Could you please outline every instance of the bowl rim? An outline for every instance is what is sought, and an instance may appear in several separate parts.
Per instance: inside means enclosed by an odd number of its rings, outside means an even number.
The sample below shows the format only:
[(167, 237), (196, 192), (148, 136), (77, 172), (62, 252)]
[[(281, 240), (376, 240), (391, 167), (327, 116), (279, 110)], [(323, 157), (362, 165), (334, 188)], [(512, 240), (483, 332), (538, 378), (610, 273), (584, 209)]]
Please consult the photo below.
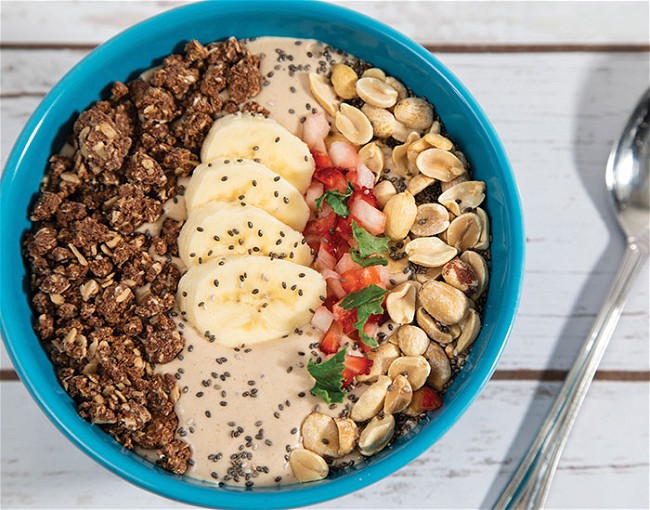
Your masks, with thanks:
[[(491, 363), (480, 363), (462, 396), (451, 403), (455, 408), (450, 417), (434, 429), (418, 431), (418, 440), (405, 445), (391, 455), (362, 468), (352, 476), (339, 479), (276, 490), (246, 491), (215, 490), (214, 486), (189, 485), (179, 476), (160, 473), (150, 467), (128, 460), (112, 445), (102, 443), (88, 433), (91, 429), (62, 419), (58, 414), (59, 403), (50, 401), (40, 393), (39, 386), (45, 383), (40, 373), (31, 373), (23, 364), (10, 339), (14, 336), (9, 318), (13, 308), (3, 293), (0, 297), (0, 327), (7, 351), (22, 382), (41, 409), (63, 434), (83, 452), (104, 467), (134, 485), (170, 499), (201, 506), (227, 508), (279, 508), (319, 503), (359, 490), (397, 471), (429, 448), (456, 422), (478, 395), (494, 371), (504, 349), (513, 326), (522, 290), (524, 265), (524, 242), (522, 208), (513, 172), (499, 137), (482, 109), (466, 88), (442, 63), (420, 45), (385, 24), (350, 9), (322, 2), (301, 1), (301, 11), (327, 18), (338, 18), (358, 26), (360, 31), (371, 29), (382, 34), (390, 43), (424, 60), (436, 69), (456, 94), (476, 116), (488, 136), (489, 144), (508, 180), (499, 184), (506, 188), (513, 221), (508, 230), (514, 234), (510, 247), (509, 285), (504, 300), (509, 316), (505, 324), (492, 334), (504, 340), (488, 347)], [(147, 19), (123, 31), (99, 46), (72, 68), (48, 93), (30, 117), (15, 143), (0, 180), (0, 193), (8, 193), (42, 118), (65, 93), (66, 84), (72, 80), (92, 62), (102, 59), (104, 54), (119, 51), (121, 46), (137, 39), (139, 33), (181, 17), (192, 18), (206, 9), (226, 11), (245, 6), (246, 11), (273, 10), (296, 11), (296, 2), (291, 0), (255, 1), (222, 0), (218, 2), (201, 2), (178, 7)], [(0, 250), (0, 268), (3, 284), (8, 270)], [(9, 221), (4, 213), (2, 222)]]

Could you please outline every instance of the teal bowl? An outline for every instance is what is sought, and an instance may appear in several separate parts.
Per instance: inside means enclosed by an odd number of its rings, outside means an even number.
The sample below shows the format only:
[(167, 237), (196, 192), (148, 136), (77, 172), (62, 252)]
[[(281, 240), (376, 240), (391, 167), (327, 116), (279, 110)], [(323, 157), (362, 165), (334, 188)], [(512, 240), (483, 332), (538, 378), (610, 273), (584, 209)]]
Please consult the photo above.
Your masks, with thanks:
[[(129, 482), (162, 496), (194, 505), (224, 508), (280, 508), (314, 504), (354, 492), (390, 475), (427, 450), (459, 419), (492, 375), (514, 322), (523, 280), (524, 238), (521, 206), (516, 183), (504, 149), (486, 115), (458, 79), (424, 48), (387, 26), (349, 10), (324, 3), (285, 1), (216, 1), (183, 6), (140, 23), (98, 47), (70, 71), (45, 98), (28, 121), (10, 155), (0, 183), (0, 312), (2, 332), (7, 351), (24, 385), (50, 420), (79, 448), (103, 466)], [(364, 463), (319, 482), (270, 488), (256, 487), (251, 490), (213, 485), (164, 471), (123, 448), (103, 431), (78, 417), (75, 405), (58, 383), (53, 368), (32, 329), (24, 265), (19, 242), (29, 226), (28, 207), (39, 187), (49, 156), (60, 149), (75, 116), (102, 97), (111, 81), (128, 81), (192, 39), (206, 43), (233, 35), (242, 38), (257, 36), (284, 36), (319, 39), (364, 59), (401, 80), (417, 94), (433, 102), (448, 131), (472, 163), (476, 178), (487, 182), (487, 206), (492, 222), (492, 267), (483, 327), (465, 366), (447, 393), (444, 406), (391, 446)]]

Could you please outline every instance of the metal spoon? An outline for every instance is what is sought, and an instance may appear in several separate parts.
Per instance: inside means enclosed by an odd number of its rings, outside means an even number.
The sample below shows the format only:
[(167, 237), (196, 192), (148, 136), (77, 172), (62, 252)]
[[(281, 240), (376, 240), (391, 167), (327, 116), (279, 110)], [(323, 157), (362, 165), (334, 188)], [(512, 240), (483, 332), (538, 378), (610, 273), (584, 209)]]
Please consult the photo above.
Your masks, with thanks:
[(495, 510), (517, 508), (536, 509), (544, 507), (552, 479), (568, 436), (578, 412), (619, 319), (629, 290), (636, 275), (648, 258), (650, 231), (650, 190), (649, 185), (650, 163), (650, 88), (641, 98), (609, 156), (606, 169), (606, 183), (612, 197), (619, 223), (626, 238), (627, 246), (617, 275), (612, 284), (608, 295), (582, 348), (575, 361), (549, 414), (532, 445), (494, 506)]

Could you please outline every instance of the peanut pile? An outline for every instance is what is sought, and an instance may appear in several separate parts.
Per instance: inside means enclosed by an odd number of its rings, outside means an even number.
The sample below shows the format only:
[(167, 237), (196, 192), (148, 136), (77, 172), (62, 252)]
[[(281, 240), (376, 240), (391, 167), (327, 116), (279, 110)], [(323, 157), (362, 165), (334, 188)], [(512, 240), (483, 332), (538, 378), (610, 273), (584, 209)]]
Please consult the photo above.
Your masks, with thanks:
[(300, 481), (320, 480), (328, 475), (330, 465), (356, 451), (366, 458), (381, 451), (399, 435), (400, 424), (442, 406), (441, 396), (466, 361), (469, 349), (481, 330), (480, 312), (487, 287), (490, 237), (488, 214), (480, 207), (485, 198), (485, 182), (472, 180), (466, 157), (444, 133), (444, 129), (433, 108), (425, 99), (413, 96), (401, 82), (377, 68), (367, 69), (360, 77), (350, 65), (338, 64), (333, 67), (330, 79), (313, 73), (310, 77), (311, 92), (334, 121), (336, 130), (325, 143), (341, 140), (357, 145), (360, 161), (375, 174), (374, 193), (386, 218), (384, 234), (391, 239), (390, 259), (391, 285), (384, 304), (390, 320), (378, 335), (380, 345), (367, 354), (373, 362), (369, 374), (356, 377), (363, 391), (348, 409), (335, 418), (315, 411), (304, 422), (301, 429), (304, 449), (292, 451), (290, 464)]

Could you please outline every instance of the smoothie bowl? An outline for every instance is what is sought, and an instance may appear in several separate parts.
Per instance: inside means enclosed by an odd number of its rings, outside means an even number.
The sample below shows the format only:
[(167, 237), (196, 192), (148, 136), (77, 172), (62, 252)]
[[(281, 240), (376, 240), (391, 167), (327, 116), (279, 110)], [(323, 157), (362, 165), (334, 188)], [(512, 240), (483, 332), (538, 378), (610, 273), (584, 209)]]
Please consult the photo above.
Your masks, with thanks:
[(200, 506), (269, 508), (312, 504), (357, 490), (397, 470), (432, 445), (461, 416), (493, 372), (514, 320), (522, 280), (523, 228), (515, 182), (500, 141), (480, 109), (458, 81), (425, 50), (389, 28), (347, 10), (323, 4), (284, 2), (222, 2), (190, 5), (148, 20), (100, 46), (59, 82), (30, 119), (11, 154), (2, 178), (2, 330), (7, 349), (23, 382), (50, 419), (82, 450), (124, 479), (164, 496)]

